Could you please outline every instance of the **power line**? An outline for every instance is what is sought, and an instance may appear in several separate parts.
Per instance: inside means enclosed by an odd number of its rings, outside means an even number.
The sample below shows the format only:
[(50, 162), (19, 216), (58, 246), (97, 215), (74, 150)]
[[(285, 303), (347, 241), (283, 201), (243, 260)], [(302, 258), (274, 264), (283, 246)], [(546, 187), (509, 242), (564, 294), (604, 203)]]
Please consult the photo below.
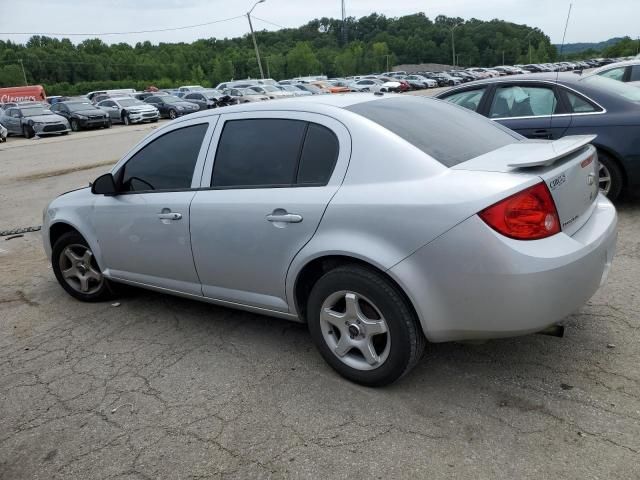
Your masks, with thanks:
[(200, 27), (235, 20), (240, 18), (244, 18), (244, 14), (237, 16), (198, 24), (176, 27), (148, 30), (121, 32), (84, 33), (71, 33), (49, 32), (0, 32), (0, 35), (36, 35), (59, 36), (98, 36), (121, 35), (152, 33), (172, 31), (182, 30)]
[(280, 28), (285, 29), (290, 28), (278, 24), (268, 20), (263, 19), (254, 15), (252, 15), (252, 18), (255, 19), (259, 20), (263, 22)]

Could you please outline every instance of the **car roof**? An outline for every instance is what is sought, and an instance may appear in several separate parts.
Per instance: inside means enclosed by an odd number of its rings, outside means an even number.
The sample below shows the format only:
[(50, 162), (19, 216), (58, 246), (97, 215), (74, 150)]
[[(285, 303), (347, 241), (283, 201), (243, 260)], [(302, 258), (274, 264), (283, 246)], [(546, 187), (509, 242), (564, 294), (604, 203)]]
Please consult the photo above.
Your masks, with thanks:
[(588, 74), (590, 75), (595, 74), (615, 68), (617, 68), (629, 66), (640, 65), (640, 59), (633, 59), (624, 61), (611, 63), (600, 67), (593, 70)]

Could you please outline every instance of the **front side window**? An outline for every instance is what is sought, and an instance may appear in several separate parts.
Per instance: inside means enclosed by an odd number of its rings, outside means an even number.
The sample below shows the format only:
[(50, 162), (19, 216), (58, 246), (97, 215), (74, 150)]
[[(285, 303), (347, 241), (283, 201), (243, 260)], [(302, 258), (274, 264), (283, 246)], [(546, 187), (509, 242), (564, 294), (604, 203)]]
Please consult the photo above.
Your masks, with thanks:
[(554, 92), (552, 88), (535, 86), (516, 86), (501, 87), (496, 90), (490, 109), (489, 114), (489, 118), (527, 117), (532, 116), (547, 116), (556, 113), (557, 101)]
[(214, 163), (212, 187), (288, 186), (295, 182), (296, 171), (301, 148), (307, 125), (304, 121), (281, 119), (249, 119), (226, 121), (219, 143)]
[(122, 170), (120, 179), (121, 191), (126, 192), (143, 192), (169, 190), (180, 190), (190, 188), (195, 167), (204, 137), (208, 127), (208, 122), (171, 131), (153, 141), (145, 146), (126, 162)]
[(483, 87), (476, 89), (472, 90), (468, 90), (461, 92), (455, 93), (443, 99), (447, 101), (466, 108), (473, 111), (477, 111), (480, 103), (485, 93), (486, 89)]
[(620, 68), (616, 68), (602, 72), (601, 72), (597, 75), (599, 75), (603, 77), (608, 78), (619, 81), (623, 81), (623, 79), (625, 71), (625, 67), (618, 67)]

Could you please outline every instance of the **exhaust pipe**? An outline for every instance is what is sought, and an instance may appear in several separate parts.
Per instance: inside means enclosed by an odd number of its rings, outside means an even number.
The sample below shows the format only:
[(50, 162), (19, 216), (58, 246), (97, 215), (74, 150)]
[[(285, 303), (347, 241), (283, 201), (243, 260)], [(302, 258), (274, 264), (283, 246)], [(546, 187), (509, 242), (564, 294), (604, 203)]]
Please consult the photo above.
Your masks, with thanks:
[(552, 325), (541, 331), (537, 332), (538, 334), (552, 336), (556, 337), (561, 338), (564, 336), (564, 332), (565, 328), (563, 325)]

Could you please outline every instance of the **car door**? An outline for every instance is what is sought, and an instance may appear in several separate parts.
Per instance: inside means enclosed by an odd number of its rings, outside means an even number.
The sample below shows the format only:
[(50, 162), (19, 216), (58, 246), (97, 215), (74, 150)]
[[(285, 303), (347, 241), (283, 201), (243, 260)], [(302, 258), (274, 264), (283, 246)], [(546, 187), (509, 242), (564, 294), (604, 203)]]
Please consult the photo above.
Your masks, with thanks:
[(326, 116), (304, 113), (274, 111), (224, 115), (218, 124), (203, 176), (202, 189), (197, 192), (191, 207), (191, 233), (193, 254), (205, 296), (217, 300), (282, 312), (289, 311), (285, 290), (286, 272), (295, 255), (313, 236), (332, 197), (337, 191), (344, 177), (351, 150), (350, 135), (342, 124)]
[(119, 108), (115, 102), (111, 100), (104, 100), (98, 103), (98, 107), (107, 113), (112, 121), (120, 121)]
[(101, 196), (96, 199), (92, 216), (99, 241), (106, 275), (120, 280), (142, 284), (194, 295), (202, 295), (200, 284), (193, 261), (190, 240), (190, 204), (200, 183), (202, 170), (217, 116), (178, 123), (151, 136), (137, 151), (117, 164), (113, 172), (119, 194), (111, 196)]
[(17, 108), (13, 108), (9, 110), (8, 123), (10, 124), (5, 126), (10, 132), (18, 134), (23, 134), (22, 127), (22, 115), (21, 111)]
[(553, 84), (530, 82), (500, 82), (494, 88), (492, 98), (487, 107), (486, 115), (491, 119), (498, 122), (528, 138), (541, 139), (556, 139), (561, 137), (569, 126), (570, 118), (564, 116), (553, 119), (554, 115), (564, 113), (562, 105), (559, 101), (556, 88)]

